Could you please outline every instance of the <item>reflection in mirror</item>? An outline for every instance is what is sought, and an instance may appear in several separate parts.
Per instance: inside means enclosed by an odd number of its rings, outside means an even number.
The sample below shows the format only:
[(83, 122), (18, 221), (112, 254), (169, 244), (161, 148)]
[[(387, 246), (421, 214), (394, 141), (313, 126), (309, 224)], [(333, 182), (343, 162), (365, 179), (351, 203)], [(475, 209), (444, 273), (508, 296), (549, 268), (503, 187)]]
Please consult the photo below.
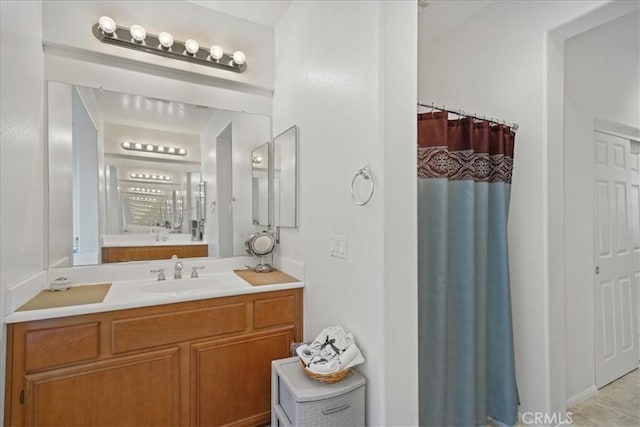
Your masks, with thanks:
[(293, 126), (284, 132), (274, 138), (273, 154), (274, 158), (274, 225), (282, 227), (290, 227), (294, 228), (298, 226), (297, 203), (298, 184), (297, 179), (298, 175), (297, 166), (297, 153), (298, 147), (297, 126)]
[(270, 118), (142, 96), (48, 82), (49, 184), (49, 267), (93, 264), (107, 262), (171, 258), (174, 254), (180, 257), (243, 255), (245, 239), (256, 231), (252, 218), (253, 174), (252, 149), (270, 137)]
[(254, 225), (258, 225), (269, 226), (269, 145), (270, 144), (266, 143), (252, 151), (252, 209), (253, 215), (252, 220)]

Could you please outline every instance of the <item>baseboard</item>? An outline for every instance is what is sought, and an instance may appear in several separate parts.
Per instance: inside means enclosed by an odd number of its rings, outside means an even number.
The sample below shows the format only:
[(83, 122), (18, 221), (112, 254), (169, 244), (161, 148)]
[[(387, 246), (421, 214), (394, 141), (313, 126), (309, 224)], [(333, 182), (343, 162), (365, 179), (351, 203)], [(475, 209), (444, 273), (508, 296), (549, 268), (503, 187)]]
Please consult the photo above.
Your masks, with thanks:
[(575, 395), (568, 399), (567, 404), (567, 408), (570, 408), (575, 405), (597, 394), (599, 389), (594, 385), (590, 387)]

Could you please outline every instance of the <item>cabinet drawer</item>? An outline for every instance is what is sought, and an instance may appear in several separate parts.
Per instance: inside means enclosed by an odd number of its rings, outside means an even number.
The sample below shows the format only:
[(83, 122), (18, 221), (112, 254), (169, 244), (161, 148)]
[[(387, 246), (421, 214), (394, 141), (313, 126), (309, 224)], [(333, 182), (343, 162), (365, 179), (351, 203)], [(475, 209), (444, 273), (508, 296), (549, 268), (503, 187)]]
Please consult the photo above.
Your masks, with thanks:
[(282, 421), (289, 421), (293, 425), (342, 426), (364, 426), (364, 386), (342, 395), (327, 399), (307, 402), (296, 402), (293, 395), (285, 384), (281, 384), (280, 391), (280, 405), (288, 419)]
[(89, 323), (48, 329), (28, 331), (25, 337), (25, 368), (28, 373), (43, 369), (97, 358), (99, 354), (99, 322)]
[(281, 325), (290, 325), (295, 323), (297, 310), (296, 309), (295, 299), (293, 295), (289, 295), (281, 297), (255, 300), (254, 305), (254, 328), (257, 329)]
[(201, 309), (120, 320), (112, 321), (112, 350), (114, 354), (161, 345), (193, 340), (208, 337), (236, 332), (244, 331), (246, 327), (246, 303), (238, 303)]

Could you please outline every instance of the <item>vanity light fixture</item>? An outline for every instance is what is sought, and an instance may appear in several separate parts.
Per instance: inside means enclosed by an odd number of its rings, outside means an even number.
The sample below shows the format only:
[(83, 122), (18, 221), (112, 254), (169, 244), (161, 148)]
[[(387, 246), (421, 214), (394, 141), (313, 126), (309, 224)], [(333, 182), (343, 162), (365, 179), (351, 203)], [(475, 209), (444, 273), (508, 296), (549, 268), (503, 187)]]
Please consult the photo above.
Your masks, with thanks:
[(150, 153), (170, 154), (171, 155), (186, 156), (188, 151), (184, 148), (176, 147), (168, 147), (151, 144), (134, 143), (127, 141), (121, 142), (121, 147), (126, 150), (133, 151), (138, 151)]
[(134, 179), (141, 179), (159, 181), (170, 181), (172, 177), (165, 175), (150, 174), (138, 173), (132, 173), (131, 172), (130, 177)]
[(129, 28), (117, 25), (113, 19), (107, 16), (102, 16), (92, 28), (93, 35), (101, 42), (189, 62), (228, 70), (241, 73), (246, 70), (246, 55), (241, 51), (236, 51), (232, 53), (226, 53), (219, 45), (212, 45), (209, 49), (200, 47), (200, 43), (193, 39), (188, 39), (183, 42), (174, 39), (169, 32), (160, 32), (157, 36), (149, 33), (140, 25), (133, 25)]
[(162, 191), (160, 190), (148, 188), (134, 187), (132, 187), (128, 190), (135, 192), (149, 193), (156, 194), (162, 194)]

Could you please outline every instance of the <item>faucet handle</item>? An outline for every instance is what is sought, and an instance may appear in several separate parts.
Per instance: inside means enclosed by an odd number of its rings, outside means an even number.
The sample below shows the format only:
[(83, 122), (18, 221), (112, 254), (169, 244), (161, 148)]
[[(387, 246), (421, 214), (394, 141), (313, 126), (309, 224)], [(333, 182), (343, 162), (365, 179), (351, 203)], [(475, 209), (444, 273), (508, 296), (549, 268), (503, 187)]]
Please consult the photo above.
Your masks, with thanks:
[(166, 280), (164, 273), (164, 269), (157, 269), (149, 271), (154, 274), (158, 272), (158, 276), (157, 280), (160, 281)]
[(192, 269), (191, 278), (199, 278), (197, 269), (198, 270), (202, 270), (206, 267), (202, 266), (193, 266)]

